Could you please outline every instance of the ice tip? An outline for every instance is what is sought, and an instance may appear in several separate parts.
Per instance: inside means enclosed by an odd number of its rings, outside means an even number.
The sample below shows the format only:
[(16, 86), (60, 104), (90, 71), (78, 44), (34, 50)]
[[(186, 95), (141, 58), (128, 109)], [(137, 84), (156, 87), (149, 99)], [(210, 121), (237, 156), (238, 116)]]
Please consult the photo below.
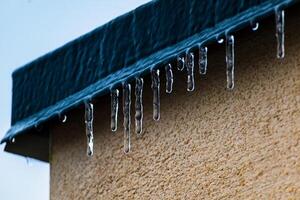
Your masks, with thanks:
[(93, 156), (93, 152), (92, 151), (88, 151), (87, 154), (88, 157), (92, 157)]
[(131, 147), (129, 145), (128, 147), (123, 149), (124, 154), (126, 155), (130, 153), (130, 151)]

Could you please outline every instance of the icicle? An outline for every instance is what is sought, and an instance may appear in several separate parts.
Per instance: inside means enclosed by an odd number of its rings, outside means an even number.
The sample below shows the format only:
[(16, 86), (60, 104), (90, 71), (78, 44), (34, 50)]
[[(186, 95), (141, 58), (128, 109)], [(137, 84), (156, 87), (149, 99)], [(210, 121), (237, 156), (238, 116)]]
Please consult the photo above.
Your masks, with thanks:
[(259, 23), (257, 22), (253, 23), (255, 22), (251, 22), (251, 27), (252, 31), (257, 31), (259, 27)]
[(152, 84), (151, 85), (153, 92), (153, 119), (157, 121), (160, 119), (160, 82), (159, 73), (159, 69), (155, 69), (151, 71)]
[(123, 124), (124, 128), (124, 153), (129, 153), (131, 147), (130, 134), (130, 127), (131, 123), (130, 118), (131, 97), (131, 85), (128, 83), (124, 83), (123, 86), (123, 110), (124, 120)]
[(143, 93), (143, 85), (144, 83), (143, 78), (136, 78), (135, 96), (135, 128), (137, 135), (141, 135), (142, 131), (143, 111), (142, 97)]
[(177, 69), (181, 71), (183, 71), (185, 64), (185, 60), (184, 56), (182, 57), (177, 57)]
[(114, 133), (117, 129), (118, 112), (119, 106), (119, 99), (118, 101), (119, 95), (119, 91), (118, 89), (114, 89), (112, 90), (111, 91), (111, 129)]
[(90, 102), (85, 102), (85, 120), (86, 128), (87, 146), (87, 154), (88, 156), (92, 156), (93, 154), (93, 104)]
[(234, 87), (234, 37), (233, 35), (229, 35), (226, 39), (226, 61), (227, 69), (226, 67), (227, 81), (227, 89), (233, 89)]
[(207, 54), (208, 50), (207, 47), (200, 47), (199, 52), (199, 68), (200, 74), (205, 75), (207, 72)]
[(169, 64), (165, 66), (166, 76), (166, 93), (171, 93), (173, 89), (173, 77), (172, 66), (173, 65)]
[(187, 55), (186, 59), (187, 75), (187, 91), (194, 91), (195, 86), (194, 77), (194, 54), (191, 52), (190, 51)]
[(285, 22), (284, 17), (285, 15), (284, 10), (276, 10), (276, 14), (275, 12), (276, 18), (276, 29), (277, 47), (277, 58), (281, 58), (280, 59), (284, 58), (285, 54), (284, 39), (284, 30)]

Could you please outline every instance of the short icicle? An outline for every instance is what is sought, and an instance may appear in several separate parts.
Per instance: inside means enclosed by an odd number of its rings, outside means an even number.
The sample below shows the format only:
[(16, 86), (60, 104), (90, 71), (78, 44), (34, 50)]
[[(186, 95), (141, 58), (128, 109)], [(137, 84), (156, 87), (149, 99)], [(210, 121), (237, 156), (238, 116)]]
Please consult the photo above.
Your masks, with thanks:
[(172, 66), (171, 64), (167, 64), (165, 67), (166, 75), (166, 93), (171, 93), (173, 89), (173, 75)]
[(111, 91), (111, 129), (114, 133), (117, 129), (118, 112), (119, 106), (119, 91), (118, 89), (114, 89), (112, 90)]
[(284, 58), (285, 54), (285, 47), (284, 42), (285, 37), (284, 33), (285, 19), (285, 14), (284, 10), (278, 9), (275, 14), (276, 22), (276, 29), (277, 47), (277, 58), (281, 59)]
[(226, 66), (227, 84), (227, 89), (232, 90), (234, 87), (234, 52), (234, 36), (232, 35), (228, 35), (226, 39)]
[(130, 126), (131, 122), (130, 117), (131, 97), (131, 85), (128, 83), (124, 83), (123, 86), (123, 110), (124, 120), (123, 124), (124, 128), (124, 153), (126, 153), (126, 154), (130, 152), (131, 145), (130, 130)]
[(207, 72), (207, 62), (208, 64), (207, 58), (207, 54), (208, 50), (207, 47), (200, 47), (199, 50), (199, 71), (201, 75), (205, 75)]
[(151, 72), (152, 83), (151, 85), (153, 92), (153, 118), (156, 122), (157, 121), (160, 119), (160, 84), (159, 69), (153, 69)]
[(142, 102), (143, 92), (143, 85), (144, 83), (143, 78), (139, 78), (141, 77), (137, 78), (136, 79), (135, 96), (135, 129), (136, 133), (138, 136), (141, 135), (142, 131), (143, 113), (143, 106)]
[(93, 155), (93, 104), (91, 102), (87, 101), (85, 103), (85, 120), (86, 128), (87, 146), (87, 154), (89, 157)]
[(194, 91), (195, 86), (194, 77), (194, 53), (190, 52), (187, 55), (186, 59), (187, 75), (187, 91)]
[(177, 59), (177, 68), (179, 71), (183, 71), (184, 70), (185, 62), (185, 56), (180, 57), (182, 56), (178, 56)]

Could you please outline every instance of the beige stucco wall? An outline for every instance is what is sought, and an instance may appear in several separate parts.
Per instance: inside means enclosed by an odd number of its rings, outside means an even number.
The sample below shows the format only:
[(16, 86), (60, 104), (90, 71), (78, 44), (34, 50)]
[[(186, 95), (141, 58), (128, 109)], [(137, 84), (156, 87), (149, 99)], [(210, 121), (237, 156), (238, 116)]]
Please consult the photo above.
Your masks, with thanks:
[[(161, 119), (158, 123), (152, 120), (152, 96), (149, 77), (145, 82), (144, 107), (144, 136), (138, 139), (134, 133), (132, 139), (132, 152), (125, 156), (122, 149), (123, 139), (122, 119), (119, 120), (119, 129), (115, 135), (110, 130), (109, 112), (110, 106), (109, 97), (102, 97), (95, 104), (95, 155), (91, 158), (86, 157), (86, 142), (82, 108), (69, 113), (67, 123), (55, 125), (52, 130), (51, 187), (51, 199), (190, 199), (300, 199), (300, 36), (300, 17), (287, 14), (286, 58), (282, 61), (276, 59), (276, 45), (274, 33), (274, 24), (268, 21), (260, 27), (258, 32), (244, 32), (236, 36), (236, 89), (231, 92), (225, 90), (226, 85), (224, 55), (224, 45), (214, 46), (210, 51), (208, 76), (201, 77), (196, 73), (196, 90), (191, 93), (186, 92), (186, 78), (183, 72), (175, 72), (174, 94), (168, 95), (162, 92), (161, 104)], [(162, 91), (165, 87), (162, 79)]]

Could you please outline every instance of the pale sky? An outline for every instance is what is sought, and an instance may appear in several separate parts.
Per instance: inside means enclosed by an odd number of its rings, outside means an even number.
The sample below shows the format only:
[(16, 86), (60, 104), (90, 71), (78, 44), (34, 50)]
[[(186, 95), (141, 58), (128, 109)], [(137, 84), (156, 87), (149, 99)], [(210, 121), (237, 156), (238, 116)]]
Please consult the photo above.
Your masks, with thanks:
[[(127, 12), (149, 1), (150, 0), (47, 0), (0, 0), (0, 90), (1, 94), (0, 107), (0, 137), (2, 138), (5, 133), (10, 127), (12, 87), (11, 73), (17, 68), (48, 52), (57, 48), (69, 41), (78, 37), (118, 16)], [(0, 200), (38, 200), (49, 199), (49, 164), (30, 159), (29, 162), (23, 157), (8, 153), (3, 151), (4, 145), (0, 146)]]

